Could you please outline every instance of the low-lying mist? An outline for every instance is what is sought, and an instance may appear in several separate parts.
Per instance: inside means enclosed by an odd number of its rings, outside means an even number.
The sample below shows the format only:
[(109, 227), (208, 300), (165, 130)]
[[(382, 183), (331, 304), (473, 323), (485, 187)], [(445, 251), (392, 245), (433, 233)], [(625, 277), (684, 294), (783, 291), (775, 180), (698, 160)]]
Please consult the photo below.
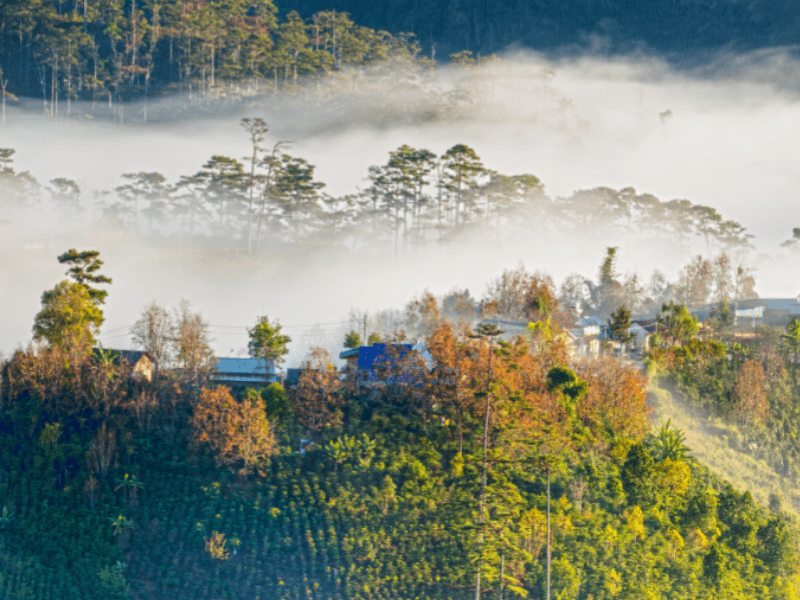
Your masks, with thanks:
[(431, 72), (355, 73), (326, 82), (313, 82), (293, 94), (227, 89), (219, 98), (173, 97), (149, 102), (145, 124), (143, 104), (131, 104), (106, 115), (88, 105), (72, 103), (69, 117), (63, 102), (58, 117), (42, 116), (42, 104), (32, 99), (10, 108), (0, 134), (0, 147), (16, 149), (14, 169), (31, 172), (42, 184), (62, 176), (80, 184), (82, 212), (68, 218), (45, 198), (27, 209), (0, 212), (0, 301), (4, 314), (0, 328), (0, 350), (7, 353), (29, 340), (41, 293), (64, 276), (55, 256), (70, 248), (101, 250), (105, 273), (112, 278), (102, 339), (106, 348), (131, 346), (126, 329), (152, 299), (172, 308), (184, 297), (210, 321), (218, 355), (238, 355), (246, 349), (246, 330), (260, 314), (279, 319), (293, 340), (289, 364), (299, 361), (311, 344), (338, 349), (350, 309), (400, 308), (425, 289), (440, 295), (456, 287), (480, 296), (490, 280), (517, 263), (552, 274), (557, 282), (572, 271), (594, 277), (607, 246), (619, 246), (619, 270), (647, 277), (656, 267), (671, 276), (694, 254), (720, 252), (697, 237), (695, 245), (650, 239), (640, 231), (622, 236), (599, 221), (588, 229), (549, 231), (547, 222), (528, 222), (526, 235), (509, 238), (476, 229), (444, 244), (434, 243), (395, 259), (388, 251), (283, 246), (278, 250), (249, 255), (243, 250), (176, 236), (177, 225), (149, 236), (104, 220), (100, 207), (109, 200), (99, 192), (121, 186), (123, 173), (160, 171), (172, 182), (197, 172), (213, 154), (243, 159), (251, 148), (239, 121), (244, 116), (263, 117), (271, 127), (265, 145), (291, 139), (291, 154), (310, 161), (328, 193), (342, 196), (364, 188), (369, 166), (385, 163), (389, 152), (404, 144), (442, 154), (457, 143), (473, 147), (486, 166), (508, 175), (531, 173), (541, 179), (550, 198), (566, 198), (579, 189), (631, 187), (665, 201), (679, 198), (710, 207), (748, 228), (755, 250), (738, 258), (757, 268), (758, 291), (762, 296), (795, 296), (800, 290), (796, 256), (779, 247), (800, 223), (795, 160), (800, 146), (796, 133), (800, 116), (795, 77), (798, 65), (787, 52), (730, 57), (700, 69), (679, 71), (653, 56), (605, 59), (588, 56), (557, 61), (521, 54), (482, 64)]

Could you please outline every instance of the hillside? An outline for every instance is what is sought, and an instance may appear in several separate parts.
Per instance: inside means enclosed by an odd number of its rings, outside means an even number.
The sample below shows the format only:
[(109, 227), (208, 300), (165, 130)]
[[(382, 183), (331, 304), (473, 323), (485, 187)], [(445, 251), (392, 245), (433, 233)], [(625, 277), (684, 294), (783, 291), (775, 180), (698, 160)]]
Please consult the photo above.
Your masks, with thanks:
[(653, 382), (647, 400), (654, 409), (651, 421), (656, 425), (670, 420), (674, 426), (681, 429), (686, 434), (686, 443), (692, 450), (692, 455), (713, 472), (731, 483), (738, 489), (749, 489), (756, 500), (764, 506), (768, 506), (771, 498), (784, 500), (785, 504), (782, 509), (796, 516), (800, 508), (800, 491), (793, 480), (781, 475), (765, 461), (756, 457), (731, 443), (731, 437), (735, 437), (735, 427), (696, 412), (676, 393), (667, 390)]
[[(192, 94), (212, 91), (212, 96), (251, 95), (253, 87), (267, 93), (294, 92), (302, 81), (318, 79), (333, 73), (346, 73), (344, 80), (358, 81), (367, 66), (399, 70), (414, 62), (423, 69), (450, 62), (463, 63), (469, 51), (478, 58), (509, 50), (532, 49), (558, 56), (577, 53), (627, 54), (639, 51), (666, 56), (678, 64), (713, 65), (720, 54), (794, 45), (800, 23), (797, 0), (782, 3), (723, 0), (712, 3), (690, 0), (668, 2), (617, 0), (598, 2), (542, 0), (536, 3), (464, 0), (411, 3), (399, 1), (366, 4), (358, 0), (313, 0), (205, 2), (166, 0), (159, 2), (37, 2), (7, 2), (0, 4), (0, 81), (4, 100), (37, 99), (49, 115), (71, 114), (73, 100), (92, 101), (92, 116), (102, 114), (123, 120), (115, 104), (177, 92)], [(96, 110), (108, 104), (107, 113)]]
[(449, 53), (467, 49), (477, 53), (487, 54), (509, 48), (524, 47), (547, 51), (565, 51), (571, 46), (584, 47), (596, 46), (600, 51), (629, 52), (640, 48), (681, 55), (699, 50), (712, 51), (720, 49), (753, 49), (794, 43), (799, 23), (798, 3), (744, 2), (729, 0), (702, 2), (695, 0), (680, 0), (673, 2), (614, 0), (599, 2), (541, 0), (535, 3), (465, 0), (412, 3), (395, 0), (378, 5), (354, 0), (286, 0), (280, 4), (283, 10), (298, 10), (303, 16), (330, 9), (349, 12), (355, 21), (375, 29), (384, 29), (393, 33), (404, 31), (415, 33), (428, 53), (436, 43), (436, 56), (447, 57)]
[[(789, 517), (766, 510), (686, 456), (679, 431), (666, 426), (649, 435), (642, 375), (611, 358), (582, 361), (565, 370), (563, 343), (541, 331), (528, 342), (487, 347), (486, 341), (459, 338), (450, 324), (435, 325), (428, 343), (440, 369), (414, 385), (365, 386), (318, 363), (309, 363), (297, 386), (286, 394), (280, 385), (230, 396), (224, 389), (198, 388), (196, 378), (166, 371), (149, 381), (131, 376), (130, 367), (50, 347), (20, 352), (3, 365), (2, 408), (1, 589), (5, 598), (65, 600), (99, 598), (474, 599), (476, 573), (480, 573), (484, 598), (497, 597), (502, 576), (505, 597), (543, 598), (546, 585), (546, 472), (552, 471), (552, 588), (557, 598), (794, 598), (797, 538)], [(493, 409), (487, 454), (481, 448), (485, 403)], [(417, 369), (395, 363), (392, 369)]]

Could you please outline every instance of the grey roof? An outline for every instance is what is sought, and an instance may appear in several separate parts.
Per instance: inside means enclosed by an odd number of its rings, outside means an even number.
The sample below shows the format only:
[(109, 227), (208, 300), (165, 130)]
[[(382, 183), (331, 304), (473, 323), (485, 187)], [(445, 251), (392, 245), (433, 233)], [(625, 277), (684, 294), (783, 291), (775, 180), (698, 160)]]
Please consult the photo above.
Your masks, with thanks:
[(504, 333), (499, 336), (501, 340), (509, 341), (516, 337), (525, 335), (529, 324), (527, 321), (517, 321), (485, 318), (479, 321), (478, 325), (483, 324), (491, 325), (492, 324), (496, 325)]
[(274, 375), (275, 371), (274, 362), (263, 359), (245, 358), (220, 358), (216, 369), (220, 375), (231, 376), (259, 376)]
[(737, 308), (742, 309), (754, 308), (759, 306), (763, 306), (768, 310), (788, 311), (791, 314), (800, 313), (800, 299), (796, 298), (756, 298), (754, 299), (740, 300)]
[(584, 317), (580, 320), (579, 327), (586, 327), (595, 326), (602, 327), (604, 324), (600, 319), (594, 316), (590, 316), (588, 317)]

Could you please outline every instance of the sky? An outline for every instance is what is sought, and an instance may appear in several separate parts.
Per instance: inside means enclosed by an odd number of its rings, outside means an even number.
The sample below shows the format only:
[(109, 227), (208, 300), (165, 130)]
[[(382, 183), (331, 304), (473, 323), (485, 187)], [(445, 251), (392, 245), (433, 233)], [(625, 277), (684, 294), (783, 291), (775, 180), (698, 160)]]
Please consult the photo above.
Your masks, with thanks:
[(263, 116), (272, 126), (268, 141), (293, 140), (291, 153), (310, 160), (330, 194), (344, 194), (363, 186), (368, 166), (385, 162), (389, 152), (404, 143), (442, 153), (457, 142), (473, 146), (486, 166), (507, 174), (532, 173), (541, 178), (550, 197), (568, 196), (577, 189), (633, 187), (662, 199), (684, 198), (716, 208), (726, 218), (741, 222), (755, 238), (756, 249), (744, 259), (757, 269), (758, 291), (763, 297), (800, 295), (800, 268), (780, 245), (800, 223), (800, 176), (796, 164), (800, 151), (800, 103), (796, 65), (788, 55), (777, 51), (765, 54), (721, 57), (716, 64), (693, 71), (677, 71), (656, 57), (632, 56), (612, 59), (586, 56), (550, 61), (534, 54), (507, 55), (501, 63), (473, 70), (443, 70), (434, 87), (444, 94), (466, 84), (473, 92), (473, 101), (462, 108), (458, 119), (421, 122), (407, 117), (426, 94), (392, 96), (393, 91), (364, 92), (357, 102), (326, 111), (292, 98), (271, 98), (251, 107), (182, 112), (180, 118), (161, 118), (187, 99), (171, 98), (150, 109), (151, 122), (143, 125), (137, 106), (128, 107), (125, 123), (85, 118), (87, 107), (74, 104), (69, 118), (62, 103), (59, 118), (41, 115), (41, 103), (9, 108), (6, 122), (0, 129), (0, 148), (16, 148), (15, 168), (32, 172), (40, 182), (67, 176), (81, 184), (86, 211), (82, 220), (68, 221), (46, 204), (0, 224), (0, 351), (7, 353), (29, 340), (41, 293), (62, 279), (64, 269), (54, 258), (70, 247), (99, 249), (112, 279), (102, 339), (107, 347), (130, 347), (126, 330), (149, 301), (173, 307), (184, 297), (210, 321), (218, 355), (242, 355), (247, 343), (246, 329), (262, 314), (281, 321), (294, 341), (288, 363), (296, 365), (310, 345), (322, 344), (337, 352), (349, 309), (398, 309), (426, 289), (438, 294), (464, 287), (480, 298), (490, 280), (520, 263), (560, 278), (574, 271), (594, 276), (606, 245), (620, 245), (619, 271), (648, 275), (656, 266), (672, 277), (690, 257), (684, 253), (603, 237), (576, 240), (566, 234), (545, 242), (470, 241), (395, 260), (374, 256), (352, 256), (344, 252), (257, 260), (243, 255), (182, 247), (174, 238), (150, 239), (98, 226), (94, 192), (120, 186), (122, 173), (157, 170), (172, 180), (197, 172), (213, 153), (242, 158), (248, 153), (248, 139), (237, 121), (244, 116)]

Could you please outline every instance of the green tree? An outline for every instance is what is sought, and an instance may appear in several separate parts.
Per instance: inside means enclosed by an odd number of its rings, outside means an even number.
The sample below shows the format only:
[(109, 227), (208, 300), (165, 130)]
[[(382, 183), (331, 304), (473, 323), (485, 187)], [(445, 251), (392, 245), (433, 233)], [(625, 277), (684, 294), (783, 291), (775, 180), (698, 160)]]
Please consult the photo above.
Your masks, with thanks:
[(797, 552), (796, 548), (792, 543), (792, 536), (785, 520), (779, 516), (771, 516), (768, 521), (759, 528), (757, 533), (759, 552), (760, 557), (771, 571), (783, 575), (788, 574), (796, 563)]
[(798, 369), (800, 369), (800, 319), (795, 318), (788, 324), (786, 329), (787, 333), (781, 335), (793, 357), (792, 364), (793, 381), (795, 390), (798, 390)]
[(159, 221), (166, 215), (167, 199), (172, 190), (167, 184), (166, 177), (158, 172), (123, 173), (122, 178), (129, 182), (125, 185), (117, 187), (115, 191), (124, 199), (134, 203), (134, 225), (137, 221), (139, 212), (139, 200), (146, 201), (148, 205), (140, 211), (148, 217), (148, 231), (152, 232), (153, 220)]
[(715, 541), (712, 545), (708, 553), (703, 558), (703, 575), (710, 580), (714, 586), (719, 587), (726, 568), (726, 564), (725, 557), (719, 545)]
[(800, 227), (796, 227), (792, 229), (792, 238), (782, 243), (781, 246), (789, 249), (795, 252), (800, 252)]
[(631, 447), (621, 471), (621, 478), (629, 505), (648, 506), (655, 501), (655, 490), (653, 478), (655, 473), (655, 465), (652, 457), (643, 444), (639, 443)]
[(492, 346), (495, 339), (504, 333), (496, 324), (480, 323), (471, 337), (488, 341), (488, 356), (485, 389), (475, 394), (476, 398), (485, 398), (485, 405), (483, 419), (482, 454), (480, 488), (479, 503), (480, 543), (480, 556), (476, 578), (476, 599), (480, 599), (481, 589), (481, 578), (483, 567), (483, 556), (485, 548), (486, 500), (486, 494), (488, 478), (488, 459), (490, 428), (490, 419), (492, 406), (493, 388), (493, 359), (495, 352)]
[(672, 425), (671, 419), (668, 419), (656, 432), (654, 440), (656, 452), (656, 457), (659, 462), (668, 459), (676, 461), (683, 461), (690, 450), (685, 444), (685, 434), (681, 429), (677, 428)]
[(249, 338), (248, 349), (251, 357), (264, 359), (269, 361), (273, 361), (276, 365), (280, 365), (284, 361), (284, 357), (288, 352), (287, 345), (291, 342), (291, 338), (281, 333), (282, 328), (281, 324), (277, 321), (272, 325), (266, 315), (258, 318), (256, 325), (248, 331)]
[(663, 304), (661, 312), (658, 316), (660, 327), (666, 337), (673, 342), (680, 342), (685, 343), (696, 337), (699, 331), (699, 326), (697, 318), (693, 316), (685, 305), (681, 304), (675, 304), (673, 300), (668, 304)]
[[(8, 206), (11, 211), (15, 211), (35, 200), (39, 193), (39, 185), (36, 179), (27, 172), (17, 173), (12, 166), (15, 150), (8, 148), (0, 148), (0, 197), (4, 202), (0, 205), (0, 209)], [(4, 215), (0, 212), (0, 223)]]
[(47, 340), (50, 344), (68, 349), (85, 349), (95, 343), (95, 336), (104, 321), (103, 313), (84, 285), (63, 280), (54, 289), (44, 292), (41, 299), (42, 308), (35, 318), (33, 330), (34, 338)]
[(444, 189), (449, 193), (453, 201), (453, 224), (456, 229), (463, 223), (470, 220), (470, 214), (474, 207), (474, 199), (471, 193), (477, 185), (479, 179), (485, 172), (485, 168), (475, 150), (463, 144), (457, 144), (451, 148), (441, 157)]
[(634, 335), (630, 330), (631, 324), (631, 312), (623, 303), (616, 311), (612, 312), (608, 323), (611, 333), (612, 338), (622, 344), (623, 352), (627, 344), (633, 339)]
[(265, 404), (267, 418), (280, 423), (286, 420), (290, 414), (291, 408), (288, 396), (284, 388), (280, 383), (275, 382), (264, 388), (262, 388), (259, 393)]
[(99, 258), (100, 251), (92, 250), (79, 252), (75, 249), (71, 249), (58, 257), (59, 263), (66, 264), (70, 266), (66, 274), (86, 289), (95, 304), (104, 304), (108, 291), (94, 288), (88, 284), (111, 284), (113, 280), (98, 272), (104, 263)]
[(315, 167), (303, 159), (283, 154), (281, 158), (282, 163), (280, 168), (276, 173), (274, 185), (275, 192), (283, 209), (285, 226), (289, 230), (294, 230), (295, 241), (299, 242), (303, 232), (308, 226), (311, 218), (316, 217), (320, 209), (319, 202), (320, 196), (319, 192), (325, 185), (313, 179)]
[(734, 322), (734, 314), (730, 306), (730, 301), (726, 298), (721, 298), (714, 309), (712, 309), (710, 323), (717, 337), (724, 339), (729, 335), (733, 328)]
[(351, 331), (346, 334), (344, 342), (344, 347), (350, 349), (359, 348), (362, 344), (361, 337), (359, 333), (355, 331)]
[(79, 210), (79, 204), (81, 192), (80, 186), (73, 180), (65, 178), (57, 178), (50, 181), (50, 183), (53, 187), (49, 190), (52, 196), (56, 201), (64, 203), (65, 206), (69, 207), (75, 211)]
[(551, 480), (553, 471), (558, 467), (558, 462), (563, 458), (563, 454), (573, 448), (578, 440), (576, 436), (579, 426), (577, 415), (578, 404), (587, 394), (589, 387), (587, 382), (583, 381), (569, 368), (559, 366), (549, 369), (546, 380), (546, 388), (554, 402), (542, 416), (542, 430), (534, 441), (539, 461), (544, 468), (546, 476), (546, 599), (550, 600), (551, 590), (552, 552), (551, 515)]
[(206, 163), (201, 171), (196, 174), (195, 181), (202, 182), (201, 192), (205, 200), (215, 207), (218, 218), (218, 235), (222, 237), (226, 225), (230, 220), (232, 209), (237, 213), (241, 209), (244, 199), (243, 193), (247, 185), (244, 167), (240, 162), (230, 157), (215, 155)]
[(601, 286), (611, 286), (615, 281), (618, 276), (615, 269), (618, 247), (606, 247), (606, 256), (601, 265), (599, 273), (599, 282)]

